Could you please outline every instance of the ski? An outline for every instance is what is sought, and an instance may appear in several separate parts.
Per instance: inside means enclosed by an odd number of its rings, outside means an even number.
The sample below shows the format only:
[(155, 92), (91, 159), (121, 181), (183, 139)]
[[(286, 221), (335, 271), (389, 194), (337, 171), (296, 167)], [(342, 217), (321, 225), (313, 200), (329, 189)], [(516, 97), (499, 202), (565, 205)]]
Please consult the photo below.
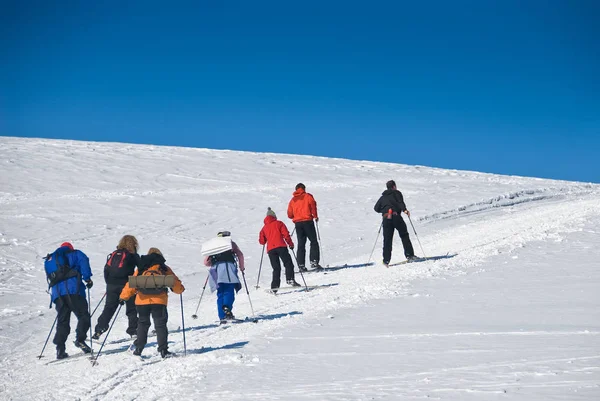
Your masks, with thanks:
[(60, 359), (55, 359), (45, 363), (46, 366), (52, 364), (59, 364), (63, 362), (66, 363), (75, 360), (83, 359), (82, 358), (87, 356), (92, 362), (95, 358), (95, 354), (85, 353), (81, 352), (83, 353), (78, 353), (74, 355), (71, 355), (66, 358)]
[(216, 322), (222, 326), (225, 326), (230, 323), (236, 324), (243, 323), (249, 323), (247, 322), (257, 323), (259, 319), (255, 318), (246, 317), (245, 319), (230, 319), (219, 321)]
[[(274, 289), (266, 289), (266, 292), (275, 295), (280, 294), (306, 291), (307, 287), (309, 291), (314, 289), (331, 286), (331, 285), (327, 284), (325, 285), (315, 285), (304, 287), (306, 286), (296, 287), (282, 287)], [(274, 290), (278, 291), (275, 294)]]
[(343, 269), (354, 268), (359, 268), (371, 266), (375, 264), (374, 262), (369, 262), (367, 263), (347, 264), (332, 266), (327, 265), (326, 267), (322, 267), (321, 269), (310, 269), (302, 273), (321, 273), (326, 274), (329, 272), (335, 271)]
[(449, 253), (448, 251), (446, 255), (437, 256), (423, 257), (419, 257), (412, 260), (406, 260), (387, 265), (389, 266), (388, 267), (401, 265), (409, 263), (414, 263), (432, 260), (435, 261), (454, 257), (457, 254), (450, 255), (450, 251)]

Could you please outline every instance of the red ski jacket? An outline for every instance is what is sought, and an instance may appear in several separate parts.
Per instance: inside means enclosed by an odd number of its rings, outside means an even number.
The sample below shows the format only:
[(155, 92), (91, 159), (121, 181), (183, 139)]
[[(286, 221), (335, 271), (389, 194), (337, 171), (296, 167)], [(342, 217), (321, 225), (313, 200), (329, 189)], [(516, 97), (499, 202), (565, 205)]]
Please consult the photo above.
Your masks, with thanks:
[(267, 252), (273, 249), (281, 247), (294, 246), (288, 230), (284, 223), (271, 216), (267, 216), (264, 220), (264, 225), (259, 234), (259, 243), (263, 245), (267, 244)]
[(318, 218), (317, 207), (316, 201), (312, 195), (301, 188), (300, 188), (293, 193), (293, 197), (289, 203), (287, 212), (288, 216), (294, 223), (304, 221), (310, 221)]

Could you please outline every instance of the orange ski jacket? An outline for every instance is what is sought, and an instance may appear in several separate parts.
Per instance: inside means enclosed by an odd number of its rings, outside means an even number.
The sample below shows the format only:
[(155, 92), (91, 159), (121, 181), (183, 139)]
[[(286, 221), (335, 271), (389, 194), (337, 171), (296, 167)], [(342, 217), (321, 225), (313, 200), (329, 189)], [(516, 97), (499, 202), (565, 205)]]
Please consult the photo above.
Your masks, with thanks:
[(293, 193), (293, 198), (290, 200), (287, 211), (288, 216), (294, 223), (313, 220), (318, 218), (317, 205), (314, 197), (303, 189), (300, 188)]
[[(168, 305), (168, 294), (166, 291), (162, 293), (153, 295), (149, 295), (139, 292), (134, 288), (130, 288), (127, 282), (120, 295), (120, 299), (127, 300), (133, 296), (136, 296), (135, 305), (148, 305), (155, 304)], [(171, 275), (175, 276), (175, 284), (172, 290), (175, 294), (180, 294), (186, 289), (181, 282), (171, 269), (170, 267), (163, 265), (166, 269), (165, 275)], [(156, 263), (147, 269), (149, 271), (158, 271), (161, 265)], [(135, 270), (134, 276), (138, 275), (139, 270)]]

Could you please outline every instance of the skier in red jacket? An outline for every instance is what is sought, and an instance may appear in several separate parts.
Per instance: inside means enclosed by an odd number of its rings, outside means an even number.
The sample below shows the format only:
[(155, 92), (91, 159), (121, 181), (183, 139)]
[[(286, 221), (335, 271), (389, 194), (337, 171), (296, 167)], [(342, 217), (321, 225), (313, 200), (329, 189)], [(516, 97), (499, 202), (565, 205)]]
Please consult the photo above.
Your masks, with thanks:
[(284, 223), (278, 220), (274, 211), (269, 207), (264, 221), (264, 225), (259, 234), (259, 243), (263, 245), (267, 244), (267, 251), (271, 265), (273, 269), (273, 276), (271, 286), (272, 291), (276, 293), (280, 285), (281, 270), (280, 259), (284, 263), (287, 284), (296, 287), (301, 285), (294, 280), (294, 265), (286, 247), (293, 249), (294, 245), (287, 228)]

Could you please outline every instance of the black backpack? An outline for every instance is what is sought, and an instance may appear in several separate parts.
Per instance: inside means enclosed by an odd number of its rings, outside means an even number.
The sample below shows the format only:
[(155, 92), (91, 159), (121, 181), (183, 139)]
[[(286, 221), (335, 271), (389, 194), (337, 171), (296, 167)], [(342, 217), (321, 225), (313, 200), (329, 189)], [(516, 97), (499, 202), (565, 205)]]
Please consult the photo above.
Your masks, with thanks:
[(75, 251), (60, 248), (53, 253), (46, 256), (44, 266), (46, 272), (47, 280), (49, 288), (70, 278), (79, 276), (79, 272), (76, 270), (70, 267), (67, 255)]
[(107, 261), (104, 268), (106, 273), (111, 277), (116, 278), (121, 278), (129, 276), (127, 269), (123, 269), (125, 261), (130, 254), (127, 250), (123, 249), (118, 249), (113, 252), (107, 256)]

